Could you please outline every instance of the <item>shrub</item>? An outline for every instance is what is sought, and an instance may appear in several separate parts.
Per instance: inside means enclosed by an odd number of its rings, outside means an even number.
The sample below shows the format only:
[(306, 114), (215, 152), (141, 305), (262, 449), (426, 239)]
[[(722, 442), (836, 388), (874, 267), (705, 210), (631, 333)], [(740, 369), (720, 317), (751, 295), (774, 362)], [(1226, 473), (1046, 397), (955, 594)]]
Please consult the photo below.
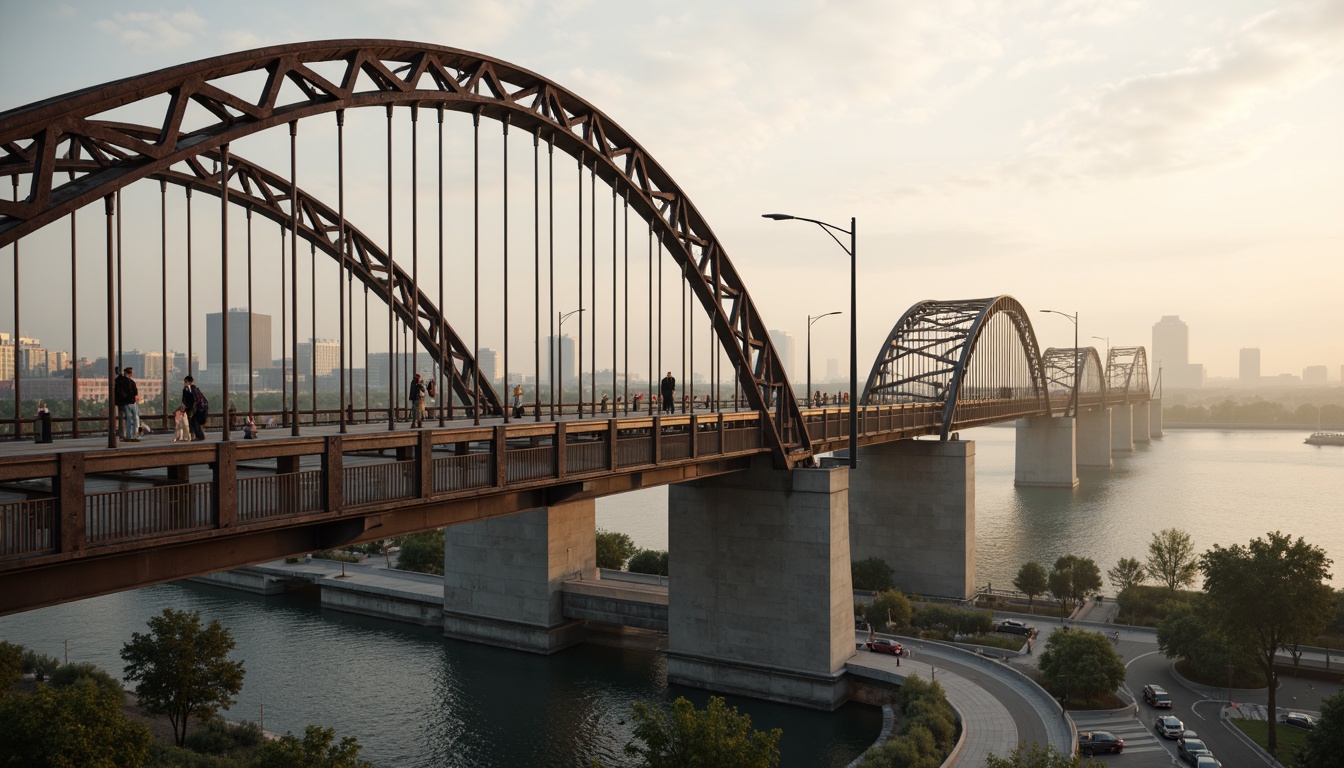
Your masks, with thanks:
[(221, 755), (228, 754), (238, 749), (258, 746), (263, 740), (263, 733), (259, 725), (251, 722), (231, 723), (219, 718), (215, 718), (206, 723), (205, 727), (189, 734), (185, 740), (185, 747), (200, 753)]
[(404, 536), (399, 540), (401, 549), (398, 558), (398, 569), (443, 576), (445, 567), (445, 535), (442, 529)]
[(992, 633), (994, 624), (992, 613), (988, 611), (962, 608), (933, 604), (921, 604), (914, 607), (911, 624), (917, 628), (948, 631), (956, 635), (978, 635)]
[(0, 696), (4, 695), (12, 686), (22, 673), (24, 648), (20, 645), (14, 644), (7, 641), (0, 641)]
[(902, 593), (890, 589), (879, 593), (867, 607), (863, 615), (865, 619), (872, 627), (884, 629), (888, 629), (888, 622), (892, 626), (898, 628), (910, 625), (911, 609), (909, 601)]
[(868, 750), (859, 764), (860, 768), (939, 768), (956, 743), (958, 728), (954, 712), (947, 702), (945, 693), (937, 682), (927, 682), (912, 674), (901, 687), (898, 702), (901, 712), (901, 731), (893, 738)]
[(38, 680), (44, 680), (52, 674), (60, 665), (60, 660), (54, 657), (40, 654), (30, 649), (25, 649), (22, 658), (22, 669), (24, 673), (33, 673)]
[(863, 560), (853, 561), (851, 567), (853, 588), (857, 590), (880, 591), (892, 589), (893, 585), (892, 580), (893, 570), (883, 559), (874, 557)]
[(668, 576), (668, 552), (660, 550), (642, 550), (631, 558), (628, 564), (628, 572), (635, 573), (653, 574)]
[(1163, 586), (1146, 586), (1136, 585), (1122, 590), (1117, 598), (1120, 616), (1131, 623), (1149, 626), (1156, 626), (1167, 616), (1176, 611), (1192, 605), (1199, 593), (1188, 591), (1172, 591)]
[(60, 666), (52, 673), (49, 683), (55, 687), (65, 687), (73, 684), (83, 679), (89, 679), (96, 685), (117, 695), (122, 695), (124, 691), (122, 685), (106, 671), (91, 663), (85, 662), (77, 662)]
[(628, 560), (639, 551), (633, 540), (628, 534), (598, 529), (596, 533), (596, 559), (598, 567), (613, 570), (620, 570), (624, 568)]

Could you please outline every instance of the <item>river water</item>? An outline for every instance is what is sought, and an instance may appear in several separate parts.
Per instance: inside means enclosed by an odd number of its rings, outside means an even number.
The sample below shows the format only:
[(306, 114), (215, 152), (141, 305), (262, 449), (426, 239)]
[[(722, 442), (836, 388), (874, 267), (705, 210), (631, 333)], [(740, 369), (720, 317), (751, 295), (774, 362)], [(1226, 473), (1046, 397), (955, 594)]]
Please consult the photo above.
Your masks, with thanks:
[[(667, 685), (664, 661), (658, 654), (585, 645), (546, 658), (446, 639), (434, 628), (419, 628), (322, 610), (311, 594), (263, 598), (206, 586), (163, 585), (0, 618), (0, 637), (48, 654), (93, 662), (119, 675), (119, 648), (163, 607), (194, 609), (228, 627), (238, 643), (233, 657), (245, 660), (247, 677), (230, 717), (264, 721), (267, 730), (300, 732), (310, 722), (357, 736), (374, 765), (470, 768), (549, 766), (625, 765), (632, 703), (686, 696), (703, 707), (706, 693)], [(1012, 486), (1014, 431), (989, 427), (962, 433), (977, 442), (977, 582), (1007, 586), (1022, 563), (1034, 559), (1046, 565), (1068, 552), (1093, 558), (1105, 572), (1120, 556), (1143, 558), (1152, 532), (1173, 526), (1190, 532), (1198, 549), (1246, 542), (1273, 529), (1304, 537), (1336, 559), (1334, 585), (1344, 587), (1344, 448), (1305, 446), (1297, 432), (1169, 430), (1165, 437), (1116, 458), (1114, 469), (1083, 469), (1078, 489), (1017, 489)], [(783, 728), (782, 766), (843, 766), (862, 751), (880, 730), (880, 712), (853, 704), (832, 715), (745, 699), (731, 699), (761, 728)], [(629, 533), (641, 547), (660, 549), (667, 547), (666, 490), (654, 489), (599, 501), (598, 526)]]

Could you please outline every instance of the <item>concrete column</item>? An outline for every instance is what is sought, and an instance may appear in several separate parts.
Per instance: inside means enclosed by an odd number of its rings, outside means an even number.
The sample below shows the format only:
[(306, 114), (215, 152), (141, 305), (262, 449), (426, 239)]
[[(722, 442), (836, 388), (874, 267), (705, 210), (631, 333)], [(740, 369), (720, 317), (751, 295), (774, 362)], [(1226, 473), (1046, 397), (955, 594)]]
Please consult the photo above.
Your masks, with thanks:
[(962, 598), (969, 598), (975, 591), (975, 445), (973, 441), (904, 440), (864, 447), (860, 452), (861, 467), (850, 479), (850, 539), (853, 560), (879, 557), (892, 567), (894, 584), (905, 593)]
[(1077, 486), (1075, 428), (1075, 419), (1045, 416), (1016, 420), (1015, 486), (1072, 488)]
[(1133, 431), (1133, 408), (1131, 404), (1124, 404), (1112, 407), (1112, 415), (1111, 444), (1112, 452), (1133, 452), (1134, 448)]
[(449, 527), (445, 530), (444, 629), (445, 636), (540, 653), (552, 653), (582, 641), (583, 621), (563, 618), (561, 583), (574, 578), (596, 580), (595, 509), (592, 499), (521, 512), (513, 515)]
[(1155, 438), (1164, 436), (1163, 425), (1163, 420), (1162, 401), (1161, 398), (1150, 400), (1150, 436)]
[(855, 653), (853, 599), (849, 543), (848, 468), (775, 471), (763, 456), (747, 472), (680, 483), (669, 488), (669, 546), (670, 558), (668, 676), (670, 682), (832, 711), (849, 698), (844, 664)]
[(1080, 410), (1076, 440), (1077, 465), (1082, 466), (1091, 466), (1112, 467), (1112, 445), (1111, 441), (1112, 425), (1112, 412), (1110, 408), (1098, 407)]
[(1151, 438), (1150, 409), (1150, 401), (1145, 401), (1133, 404), (1133, 441), (1138, 442), (1150, 442)]

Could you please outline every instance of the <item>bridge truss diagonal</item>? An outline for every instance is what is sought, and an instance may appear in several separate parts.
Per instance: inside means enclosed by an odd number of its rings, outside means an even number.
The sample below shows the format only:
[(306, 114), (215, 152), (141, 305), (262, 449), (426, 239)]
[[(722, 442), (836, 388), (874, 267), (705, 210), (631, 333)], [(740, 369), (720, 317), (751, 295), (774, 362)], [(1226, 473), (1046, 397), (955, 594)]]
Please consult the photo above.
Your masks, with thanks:
[(1146, 349), (1140, 345), (1127, 347), (1114, 347), (1109, 351), (1107, 366), (1107, 383), (1108, 403), (1122, 404), (1136, 400), (1147, 400), (1150, 396), (1150, 384)]
[[(1053, 408), (1062, 413), (1067, 413), (1072, 402), (1072, 392), (1077, 380), (1079, 388), (1077, 405), (1081, 408), (1105, 405), (1107, 379), (1098, 352), (1094, 347), (1078, 348), (1052, 348), (1045, 350), (1043, 361)], [(1081, 362), (1081, 373), (1076, 373), (1075, 366)]]

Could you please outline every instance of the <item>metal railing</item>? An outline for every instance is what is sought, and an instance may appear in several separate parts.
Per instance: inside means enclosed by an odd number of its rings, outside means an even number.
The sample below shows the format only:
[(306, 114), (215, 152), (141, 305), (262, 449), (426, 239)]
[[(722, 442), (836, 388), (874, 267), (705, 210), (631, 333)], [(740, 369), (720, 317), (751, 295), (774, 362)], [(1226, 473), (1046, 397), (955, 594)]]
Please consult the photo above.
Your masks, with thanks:
[(106, 544), (132, 539), (210, 528), (216, 523), (213, 499), (213, 482), (197, 482), (86, 494), (85, 499), (85, 539), (90, 545)]
[(432, 465), (433, 479), (433, 493), (446, 493), (474, 488), (487, 487), (492, 485), (493, 471), (493, 455), (484, 453), (470, 453), (433, 459)]
[(617, 439), (617, 461), (618, 467), (625, 467), (636, 466), (653, 463), (655, 459), (654, 452), (654, 441), (652, 435), (641, 435), (637, 436), (621, 437)]
[(555, 473), (555, 451), (553, 446), (543, 446), (510, 450), (506, 452), (506, 481), (526, 481), (552, 477)]
[(581, 473), (598, 471), (607, 469), (607, 443), (603, 434), (600, 439), (583, 439), (566, 444), (566, 472), (571, 473)]
[(249, 522), (320, 511), (324, 508), (323, 490), (324, 474), (321, 470), (308, 470), (300, 472), (239, 478), (237, 502), (239, 522)]
[(57, 509), (56, 498), (29, 500), (0, 503), (0, 555), (15, 556), (46, 554), (56, 551), (57, 535), (55, 528), (57, 524)]
[(404, 460), (345, 467), (343, 479), (343, 498), (346, 505), (354, 506), (413, 498), (417, 497), (416, 476), (416, 461)]

